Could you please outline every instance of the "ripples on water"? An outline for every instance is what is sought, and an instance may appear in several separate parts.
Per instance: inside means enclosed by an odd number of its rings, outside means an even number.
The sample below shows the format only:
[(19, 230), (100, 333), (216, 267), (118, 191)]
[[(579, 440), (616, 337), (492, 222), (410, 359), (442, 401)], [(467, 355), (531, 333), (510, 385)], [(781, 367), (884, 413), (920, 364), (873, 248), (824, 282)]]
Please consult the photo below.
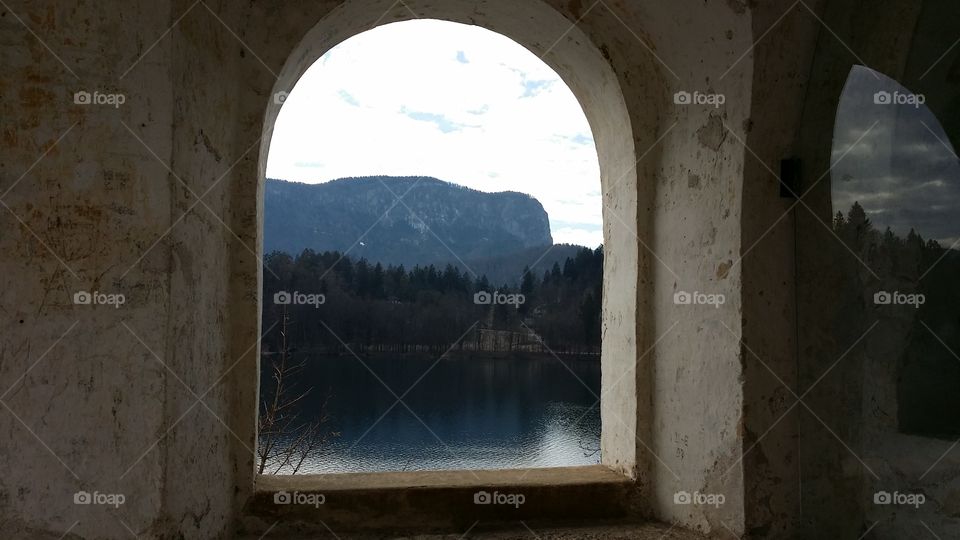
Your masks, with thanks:
[[(587, 465), (599, 463), (600, 418), (599, 414), (600, 372), (599, 357), (586, 360), (546, 357), (505, 359), (468, 359), (444, 360), (397, 358), (363, 359), (363, 363), (352, 357), (303, 357), (308, 363), (300, 378), (300, 385), (316, 385), (301, 414), (309, 414), (317, 409), (327, 393), (330, 421), (324, 426), (340, 435), (327, 443), (319, 455), (305, 463), (299, 473), (327, 473), (420, 470), (490, 469)], [(384, 383), (399, 397), (410, 390), (399, 404)]]

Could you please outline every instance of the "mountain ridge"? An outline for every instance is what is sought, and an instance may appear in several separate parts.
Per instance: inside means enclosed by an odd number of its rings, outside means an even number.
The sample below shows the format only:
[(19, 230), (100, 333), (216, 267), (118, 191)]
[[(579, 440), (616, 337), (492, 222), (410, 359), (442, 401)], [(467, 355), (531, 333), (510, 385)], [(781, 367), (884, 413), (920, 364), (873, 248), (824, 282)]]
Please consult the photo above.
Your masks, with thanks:
[(405, 177), (378, 176), (342, 178), (320, 184), (309, 184), (268, 178), (265, 188), (264, 252), (283, 251), (296, 255), (304, 250), (350, 252), (353, 256), (387, 264), (422, 265), (451, 263), (463, 267), (469, 265), (468, 261), (479, 261), (538, 248), (548, 249), (553, 243), (548, 216), (541, 203), (529, 195), (511, 191), (487, 193), (430, 177)]

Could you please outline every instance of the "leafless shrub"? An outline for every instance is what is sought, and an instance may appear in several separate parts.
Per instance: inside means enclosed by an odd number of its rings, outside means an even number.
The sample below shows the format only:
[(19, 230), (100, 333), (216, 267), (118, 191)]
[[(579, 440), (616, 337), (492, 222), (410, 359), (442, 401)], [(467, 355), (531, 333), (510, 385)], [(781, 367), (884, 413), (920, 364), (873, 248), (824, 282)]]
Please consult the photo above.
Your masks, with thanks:
[(326, 429), (324, 425), (328, 422), (327, 404), (330, 397), (328, 393), (313, 421), (303, 421), (298, 404), (308, 396), (312, 388), (299, 393), (295, 382), (297, 374), (303, 370), (307, 360), (297, 362), (291, 361), (289, 346), (287, 342), (287, 327), (290, 321), (284, 305), (281, 321), (281, 346), (276, 358), (271, 362), (272, 391), (267, 400), (261, 401), (258, 426), (258, 473), (263, 474), (270, 468), (269, 474), (276, 474), (287, 469), (292, 474), (297, 474), (304, 463), (310, 456), (318, 452), (329, 439), (339, 435)]

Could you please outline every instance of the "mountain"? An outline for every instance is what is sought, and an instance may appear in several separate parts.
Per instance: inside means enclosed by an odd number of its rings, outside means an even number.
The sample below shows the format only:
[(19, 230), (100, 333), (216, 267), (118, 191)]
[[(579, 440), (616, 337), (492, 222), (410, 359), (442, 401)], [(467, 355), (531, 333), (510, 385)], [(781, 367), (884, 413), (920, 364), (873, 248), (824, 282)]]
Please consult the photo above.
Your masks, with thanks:
[(482, 261), (518, 252), (540, 252), (527, 263), (532, 264), (553, 243), (547, 214), (539, 202), (528, 195), (513, 192), (485, 193), (429, 177), (388, 177), (343, 178), (322, 184), (307, 184), (268, 179), (265, 188), (264, 252), (281, 251), (297, 255), (304, 250), (349, 252), (350, 257), (388, 264), (454, 264), (471, 267), (470, 260), (482, 267)]

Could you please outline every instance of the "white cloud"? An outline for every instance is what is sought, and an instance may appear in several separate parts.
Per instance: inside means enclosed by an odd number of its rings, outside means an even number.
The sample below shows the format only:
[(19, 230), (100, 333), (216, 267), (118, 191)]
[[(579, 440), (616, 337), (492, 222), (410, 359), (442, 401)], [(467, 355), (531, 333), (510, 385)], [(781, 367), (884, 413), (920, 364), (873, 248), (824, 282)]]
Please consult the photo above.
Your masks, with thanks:
[(540, 199), (554, 224), (554, 241), (583, 244), (594, 247), (602, 242), (598, 160), (589, 125), (574, 95), (552, 70), (530, 52), (508, 38), (478, 27), (438, 21), (410, 21), (383, 26), (345, 41), (307, 71), (289, 95), (279, 115), (270, 148), (267, 170), (268, 177), (316, 183), (343, 177), (385, 174), (432, 176), (486, 192), (521, 191)]

